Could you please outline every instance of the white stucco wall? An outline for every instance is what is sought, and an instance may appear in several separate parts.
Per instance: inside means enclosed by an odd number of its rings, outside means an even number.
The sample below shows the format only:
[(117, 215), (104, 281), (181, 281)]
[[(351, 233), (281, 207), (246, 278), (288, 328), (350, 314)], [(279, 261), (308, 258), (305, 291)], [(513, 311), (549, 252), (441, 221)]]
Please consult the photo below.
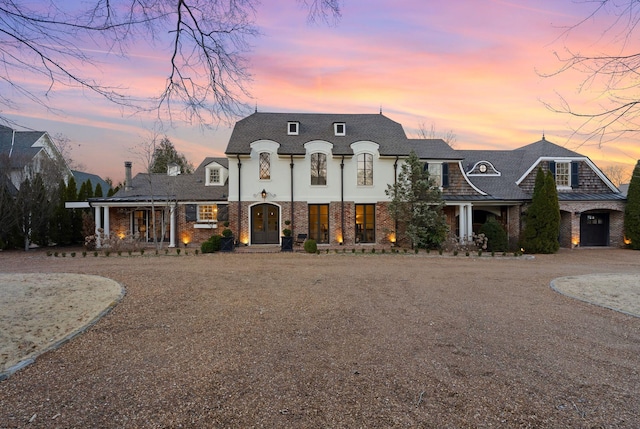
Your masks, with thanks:
[[(272, 141), (262, 140), (251, 143), (252, 151), (250, 156), (241, 157), (241, 175), (242, 201), (260, 201), (262, 198), (260, 194), (263, 189), (269, 194), (268, 201), (291, 201), (291, 156), (278, 157), (279, 143)], [(341, 156), (333, 156), (331, 143), (324, 141), (312, 141), (305, 144), (306, 156), (293, 157), (294, 169), (294, 197), (296, 201), (306, 201), (310, 203), (323, 203), (340, 200), (341, 186)], [(344, 158), (344, 200), (359, 203), (373, 203), (390, 199), (385, 194), (388, 185), (394, 182), (394, 168), (395, 158), (380, 158), (378, 151), (378, 144), (371, 142), (357, 142), (352, 145), (354, 156)], [(371, 153), (373, 157), (373, 186), (357, 186), (357, 155), (361, 153)], [(311, 154), (321, 152), (327, 154), (327, 185), (311, 185)], [(238, 201), (238, 158), (229, 157), (229, 201)], [(271, 153), (271, 179), (259, 180), (259, 153), (264, 151)]]

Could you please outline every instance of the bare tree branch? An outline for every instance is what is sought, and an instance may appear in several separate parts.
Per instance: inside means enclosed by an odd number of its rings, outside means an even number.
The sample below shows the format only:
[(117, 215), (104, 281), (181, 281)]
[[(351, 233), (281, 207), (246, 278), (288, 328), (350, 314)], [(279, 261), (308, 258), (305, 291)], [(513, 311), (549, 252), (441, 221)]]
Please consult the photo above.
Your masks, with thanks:
[(611, 35), (611, 40), (605, 44), (610, 53), (599, 53), (585, 54), (566, 48), (563, 54), (555, 52), (556, 57), (562, 65), (553, 73), (538, 73), (544, 77), (552, 77), (575, 70), (585, 76), (578, 83), (577, 94), (594, 94), (598, 104), (586, 111), (575, 110), (563, 95), (558, 94), (558, 101), (554, 103), (544, 102), (545, 106), (552, 111), (567, 114), (583, 120), (581, 124), (573, 129), (573, 136), (583, 137), (583, 144), (595, 140), (599, 146), (626, 135), (637, 135), (640, 131), (640, 53), (631, 42), (635, 42), (634, 34), (640, 22), (640, 3), (636, 0), (585, 0), (584, 3), (594, 4), (595, 8), (587, 17), (565, 30), (563, 34), (568, 38), (580, 27), (597, 18), (611, 18), (611, 23), (606, 27), (602, 37)]
[(418, 138), (425, 139), (441, 139), (445, 141), (450, 147), (455, 148), (455, 145), (457, 138), (456, 134), (452, 130), (442, 133), (437, 133), (436, 130), (435, 125), (433, 121), (428, 129), (426, 125), (423, 121), (419, 126), (416, 135), (417, 133)]
[[(230, 121), (248, 109), (250, 73), (246, 56), (250, 49), (249, 41), (260, 34), (254, 23), (256, 0), (95, 0), (87, 2), (59, 2), (51, 0), (33, 3), (26, 0), (0, 0), (0, 106), (20, 106), (14, 95), (50, 109), (55, 109), (50, 96), (62, 87), (81, 88), (132, 111), (157, 111), (158, 117), (172, 119), (172, 115), (179, 112), (182, 119), (207, 125), (221, 121)], [(165, 88), (159, 88), (156, 96), (149, 98), (141, 97), (122, 80), (115, 84), (106, 84), (96, 77), (102, 73), (100, 59), (129, 58), (133, 47), (139, 48), (145, 44), (151, 51), (166, 55), (167, 76)], [(310, 21), (336, 21), (340, 15), (340, 0), (298, 0), (307, 8)], [(46, 87), (38, 90), (32, 83), (44, 80)]]

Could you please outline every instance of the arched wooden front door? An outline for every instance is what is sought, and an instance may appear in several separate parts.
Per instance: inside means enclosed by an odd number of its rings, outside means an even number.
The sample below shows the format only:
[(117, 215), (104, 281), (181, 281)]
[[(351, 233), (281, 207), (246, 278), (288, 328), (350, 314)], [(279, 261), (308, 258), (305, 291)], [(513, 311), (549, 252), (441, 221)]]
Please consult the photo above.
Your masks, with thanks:
[(252, 206), (251, 211), (251, 221), (252, 225), (251, 229), (252, 237), (251, 244), (277, 244), (280, 242), (279, 225), (279, 207), (266, 203)]

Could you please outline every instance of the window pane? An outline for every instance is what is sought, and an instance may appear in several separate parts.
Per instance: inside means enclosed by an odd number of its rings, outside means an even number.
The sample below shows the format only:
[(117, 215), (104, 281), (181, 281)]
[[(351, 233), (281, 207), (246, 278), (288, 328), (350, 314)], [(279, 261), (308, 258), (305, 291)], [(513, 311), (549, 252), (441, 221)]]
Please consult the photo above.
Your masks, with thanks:
[(356, 242), (369, 243), (375, 242), (375, 204), (356, 204)]
[(265, 179), (270, 179), (270, 154), (266, 152), (261, 152), (260, 155), (259, 161), (260, 165), (260, 179), (267, 180)]
[(428, 170), (430, 178), (434, 179), (435, 186), (441, 187), (442, 185), (442, 164), (436, 163), (429, 163), (428, 166)]
[(217, 205), (198, 205), (198, 221), (215, 221), (217, 218)]
[(326, 185), (327, 167), (326, 158), (326, 154), (322, 153), (315, 153), (311, 155), (311, 185)]
[(373, 155), (369, 154), (359, 154), (358, 157), (358, 161), (357, 184), (362, 186), (363, 185), (373, 185)]
[(325, 204), (311, 204), (309, 207), (309, 238), (316, 240), (317, 243), (329, 243), (329, 205)]
[(208, 172), (210, 172), (209, 182), (212, 183), (219, 183), (220, 181), (220, 170), (218, 169), (212, 169)]
[(556, 176), (555, 178), (557, 187), (558, 186), (566, 187), (570, 186), (570, 164), (565, 162), (557, 162), (556, 165)]

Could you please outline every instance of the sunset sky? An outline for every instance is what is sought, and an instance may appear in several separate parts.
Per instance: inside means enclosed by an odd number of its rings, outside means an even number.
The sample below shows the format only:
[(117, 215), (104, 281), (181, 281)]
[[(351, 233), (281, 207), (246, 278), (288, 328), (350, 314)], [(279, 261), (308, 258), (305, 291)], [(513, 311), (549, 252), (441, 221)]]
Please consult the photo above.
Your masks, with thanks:
[[(583, 75), (571, 72), (548, 78), (540, 76), (558, 70), (561, 65), (553, 52), (565, 55), (565, 50), (592, 52), (603, 50), (612, 38), (604, 31), (611, 22), (606, 19), (592, 19), (568, 34), (564, 30), (585, 18), (595, 7), (593, 3), (567, 0), (454, 0), (446, 2), (417, 0), (344, 0), (341, 19), (336, 26), (308, 24), (305, 12), (296, 0), (265, 0), (256, 10), (256, 23), (263, 34), (255, 40), (249, 58), (253, 81), (247, 86), (253, 97), (246, 102), (262, 112), (374, 113), (380, 112), (403, 125), (409, 137), (415, 137), (421, 123), (442, 133), (452, 131), (456, 136), (456, 149), (513, 149), (539, 140), (544, 133), (546, 139), (589, 156), (601, 168), (614, 163), (631, 169), (640, 157), (640, 139), (630, 135), (601, 146), (570, 133), (581, 121), (546, 109), (544, 102), (558, 105), (560, 93), (574, 108), (589, 112), (597, 111), (603, 95), (596, 90), (576, 93)], [(67, 89), (50, 95), (50, 103), (63, 112), (55, 114), (29, 104), (21, 104), (19, 110), (3, 108), (1, 114), (26, 127), (68, 137), (72, 143), (72, 158), (84, 165), (84, 170), (118, 182), (124, 177), (124, 161), (133, 160), (134, 173), (141, 171), (141, 163), (130, 150), (147, 137), (153, 118), (130, 114), (86, 92)], [(160, 93), (168, 70), (169, 56), (159, 48), (153, 52), (131, 52), (128, 61), (116, 60), (102, 64), (102, 75), (130, 86), (130, 92), (142, 94)], [(178, 122), (167, 133), (176, 147), (196, 166), (207, 156), (223, 156), (232, 127), (222, 124), (213, 130)]]

